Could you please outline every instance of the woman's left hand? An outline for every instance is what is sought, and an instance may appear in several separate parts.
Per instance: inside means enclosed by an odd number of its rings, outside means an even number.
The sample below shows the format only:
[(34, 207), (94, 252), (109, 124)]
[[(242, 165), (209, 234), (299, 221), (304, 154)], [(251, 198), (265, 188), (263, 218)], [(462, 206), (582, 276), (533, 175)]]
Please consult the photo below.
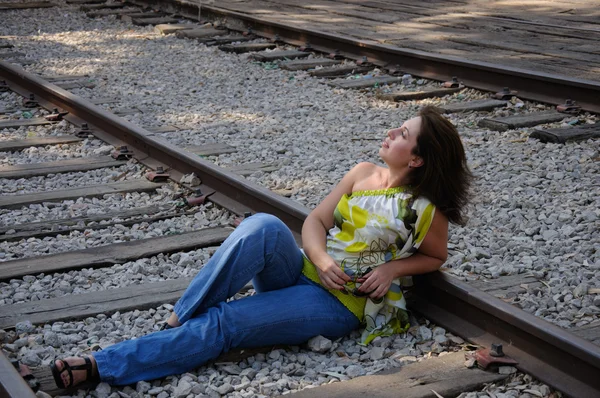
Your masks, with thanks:
[(394, 267), (392, 263), (385, 263), (380, 265), (376, 268), (363, 276), (357, 280), (361, 285), (358, 291), (368, 295), (372, 299), (380, 299), (387, 293), (395, 277)]

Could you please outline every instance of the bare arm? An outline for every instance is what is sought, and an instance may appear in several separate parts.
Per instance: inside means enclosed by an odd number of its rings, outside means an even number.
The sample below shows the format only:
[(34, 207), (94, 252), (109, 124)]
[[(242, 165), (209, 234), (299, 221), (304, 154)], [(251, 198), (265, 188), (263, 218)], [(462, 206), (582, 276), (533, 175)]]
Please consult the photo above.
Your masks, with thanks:
[(379, 298), (384, 296), (389, 289), (393, 280), (400, 277), (421, 274), (431, 272), (440, 268), (447, 259), (448, 220), (440, 211), (436, 211), (427, 235), (421, 244), (417, 252), (407, 258), (392, 261), (382, 264), (359, 280), (362, 284), (359, 289), (360, 292), (369, 293), (371, 298)]
[(343, 195), (351, 193), (355, 182), (365, 178), (371, 174), (376, 166), (368, 163), (360, 163), (347, 173), (337, 186), (331, 192), (309, 215), (303, 224), (302, 233), (303, 248), (307, 256), (316, 267), (323, 285), (328, 288), (342, 290), (342, 285), (351, 280), (349, 276), (345, 274), (327, 253), (326, 248), (326, 235), (328, 230), (334, 226), (333, 213), (339, 201)]

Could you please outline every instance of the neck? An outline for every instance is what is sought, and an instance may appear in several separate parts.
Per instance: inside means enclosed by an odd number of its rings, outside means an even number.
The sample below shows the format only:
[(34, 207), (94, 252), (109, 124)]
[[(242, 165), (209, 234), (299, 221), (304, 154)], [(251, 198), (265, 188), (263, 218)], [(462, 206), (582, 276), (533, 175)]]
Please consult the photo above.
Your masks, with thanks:
[(388, 188), (403, 186), (408, 185), (410, 181), (409, 174), (411, 170), (407, 167), (400, 169), (394, 169), (384, 168), (381, 179), (383, 188), (387, 189)]

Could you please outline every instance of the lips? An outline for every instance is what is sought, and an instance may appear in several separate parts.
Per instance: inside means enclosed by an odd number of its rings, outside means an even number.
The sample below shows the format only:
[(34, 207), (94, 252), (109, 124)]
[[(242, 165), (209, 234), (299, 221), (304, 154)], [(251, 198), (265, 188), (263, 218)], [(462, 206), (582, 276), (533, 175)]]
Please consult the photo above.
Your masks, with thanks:
[(382, 147), (387, 148), (389, 148), (389, 144), (388, 144), (387, 140), (384, 140), (382, 143)]

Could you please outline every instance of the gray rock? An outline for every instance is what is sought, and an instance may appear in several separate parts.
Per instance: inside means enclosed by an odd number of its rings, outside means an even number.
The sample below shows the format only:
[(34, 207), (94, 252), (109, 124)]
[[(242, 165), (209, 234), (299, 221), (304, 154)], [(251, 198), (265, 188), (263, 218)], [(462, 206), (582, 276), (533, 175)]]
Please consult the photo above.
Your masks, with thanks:
[(440, 345), (447, 345), (449, 340), (448, 339), (444, 334), (440, 334), (442, 335), (435, 335), (434, 337), (434, 341)]
[(176, 398), (185, 398), (191, 391), (193, 387), (190, 383), (184, 380), (181, 380), (175, 389), (172, 395)]
[(418, 330), (418, 334), (423, 341), (429, 340), (431, 339), (433, 335), (431, 330), (426, 326), (422, 325), (423, 326), (420, 326)]
[(239, 376), (244, 377), (246, 377), (251, 380), (256, 376), (257, 372), (255, 369), (251, 368), (245, 368), (247, 369), (243, 369), (240, 373)]
[(139, 393), (143, 394), (147, 392), (152, 388), (151, 384), (145, 381), (141, 381), (137, 383), (136, 387), (136, 391)]
[(61, 341), (57, 334), (54, 332), (50, 331), (46, 331), (43, 336), (43, 337), (45, 344), (49, 345), (53, 347), (57, 348), (61, 346)]
[(154, 387), (147, 391), (148, 394), (154, 396), (159, 394), (164, 391), (164, 388), (160, 386), (156, 387)]
[(324, 337), (319, 335), (310, 339), (307, 344), (309, 349), (314, 352), (323, 353), (327, 352), (328, 350), (332, 348), (332, 341)]
[(35, 395), (36, 395), (37, 398), (52, 398), (52, 396), (43, 391), (37, 391)]
[(157, 398), (169, 398), (169, 394), (166, 392), (164, 391), (162, 392), (157, 395)]
[(274, 350), (269, 353), (269, 358), (274, 360), (278, 360), (280, 358), (281, 354), (279, 351), (280, 350)]
[(103, 382), (98, 384), (95, 390), (96, 396), (99, 398), (106, 398), (110, 395), (111, 391), (111, 386), (107, 383)]
[(35, 331), (35, 327), (30, 321), (26, 320), (27, 321), (18, 322), (15, 327), (15, 332), (16, 330), (17, 335), (25, 334), (26, 333), (32, 333)]
[(501, 366), (498, 368), (498, 372), (499, 374), (508, 375), (516, 373), (518, 371), (515, 367), (509, 366)]
[(589, 285), (585, 283), (581, 283), (574, 289), (573, 293), (575, 297), (581, 297), (587, 294), (589, 289)]
[(268, 396), (272, 396), (278, 393), (279, 392), (277, 383), (271, 382), (267, 383), (265, 383), (260, 386), (260, 393), (265, 395)]
[(34, 367), (40, 366), (42, 362), (38, 355), (35, 353), (30, 351), (22, 357), (21, 362), (25, 365), (29, 366)]
[(382, 359), (384, 355), (385, 349), (384, 347), (372, 347), (369, 354), (371, 360), (375, 360), (374, 361)]
[(360, 376), (365, 374), (365, 373), (364, 369), (359, 366), (355, 365), (351, 365), (347, 367), (345, 371), (346, 375), (347, 375), (352, 378)]
[(227, 394), (230, 392), (234, 391), (234, 387), (229, 383), (225, 383), (218, 387), (216, 391), (220, 394), (223, 395)]

